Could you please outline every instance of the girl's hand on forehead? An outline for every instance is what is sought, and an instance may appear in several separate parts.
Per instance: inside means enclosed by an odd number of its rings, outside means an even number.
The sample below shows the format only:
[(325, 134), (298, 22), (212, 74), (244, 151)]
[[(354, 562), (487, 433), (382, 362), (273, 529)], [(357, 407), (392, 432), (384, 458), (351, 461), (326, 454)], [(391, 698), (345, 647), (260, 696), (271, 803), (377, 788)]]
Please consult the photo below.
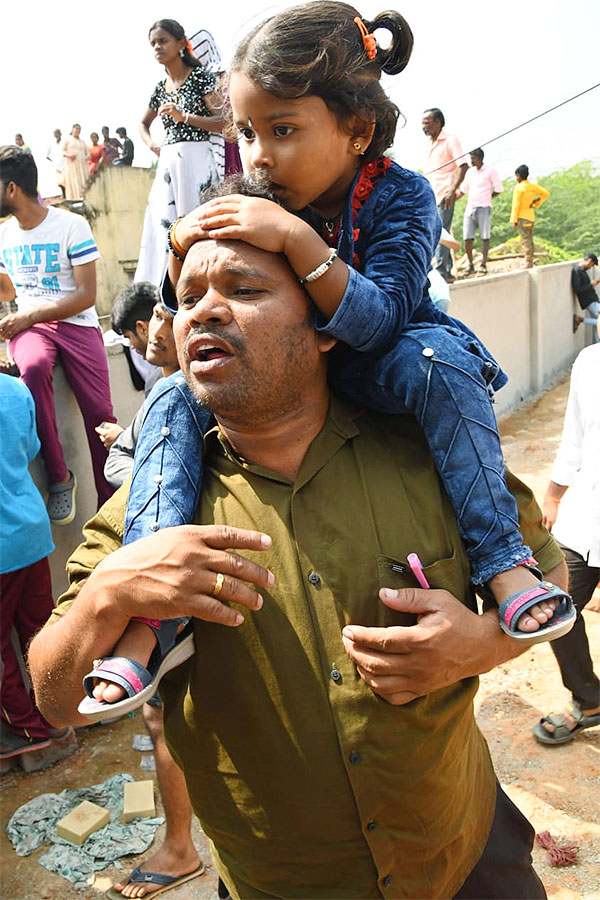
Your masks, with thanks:
[[(229, 196), (213, 199), (199, 208), (197, 220), (200, 228), (204, 230), (205, 236), (212, 239), (242, 240), (258, 248), (266, 251), (286, 254), (299, 229), (307, 226), (297, 217), (270, 200), (234, 194)], [(179, 239), (179, 225), (177, 231)]]

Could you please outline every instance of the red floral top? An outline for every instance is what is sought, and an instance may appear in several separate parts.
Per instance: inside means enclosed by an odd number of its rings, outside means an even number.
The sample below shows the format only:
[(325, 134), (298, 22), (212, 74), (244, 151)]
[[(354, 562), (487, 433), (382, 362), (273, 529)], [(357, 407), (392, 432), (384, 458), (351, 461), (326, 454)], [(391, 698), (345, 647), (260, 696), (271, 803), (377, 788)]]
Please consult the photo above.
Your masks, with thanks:
[[(383, 177), (392, 164), (392, 160), (387, 157), (379, 157), (379, 158), (364, 164), (354, 188), (351, 201), (353, 226), (361, 209), (373, 190), (376, 183)], [(339, 230), (339, 220), (332, 231), (323, 227), (322, 235), (324, 240), (331, 246), (336, 247)], [(355, 246), (358, 241), (360, 229), (353, 227), (353, 242)], [(353, 256), (353, 267), (358, 269), (360, 265), (356, 251)]]

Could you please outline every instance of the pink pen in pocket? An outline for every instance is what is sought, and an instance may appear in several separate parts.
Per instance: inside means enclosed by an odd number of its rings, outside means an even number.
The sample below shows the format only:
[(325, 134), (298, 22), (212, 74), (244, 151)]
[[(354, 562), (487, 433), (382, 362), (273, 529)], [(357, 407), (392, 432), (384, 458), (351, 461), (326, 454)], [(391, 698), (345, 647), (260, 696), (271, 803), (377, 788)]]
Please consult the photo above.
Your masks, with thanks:
[(408, 564), (420, 586), (425, 589), (430, 589), (430, 586), (424, 574), (422, 564), (417, 554), (415, 553), (410, 553), (407, 557)]

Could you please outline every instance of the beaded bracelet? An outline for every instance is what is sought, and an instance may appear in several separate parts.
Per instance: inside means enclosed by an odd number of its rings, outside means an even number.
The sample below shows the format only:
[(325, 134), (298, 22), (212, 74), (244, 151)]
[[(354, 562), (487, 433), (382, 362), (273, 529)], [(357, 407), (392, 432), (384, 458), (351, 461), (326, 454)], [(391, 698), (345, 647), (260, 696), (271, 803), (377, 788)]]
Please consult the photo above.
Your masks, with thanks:
[(317, 267), (306, 276), (298, 279), (300, 284), (305, 284), (314, 282), (324, 275), (332, 265), (338, 255), (337, 250), (333, 248), (328, 259)]
[(176, 240), (175, 231), (177, 225), (183, 217), (179, 217), (172, 224), (168, 230), (167, 235), (167, 243), (169, 251), (181, 262), (185, 262), (186, 253)]

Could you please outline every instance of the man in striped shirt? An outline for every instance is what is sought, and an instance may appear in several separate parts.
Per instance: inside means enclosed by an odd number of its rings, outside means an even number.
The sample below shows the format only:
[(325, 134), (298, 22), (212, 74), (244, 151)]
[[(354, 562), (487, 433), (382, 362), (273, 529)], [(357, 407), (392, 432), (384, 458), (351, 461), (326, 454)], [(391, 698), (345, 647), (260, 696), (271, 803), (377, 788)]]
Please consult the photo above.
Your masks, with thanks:
[(103, 421), (115, 421), (111, 401), (107, 359), (95, 308), (96, 286), (95, 260), (100, 256), (89, 225), (83, 217), (64, 210), (42, 205), (37, 198), (37, 169), (32, 156), (15, 146), (0, 147), (0, 217), (11, 216), (0, 227), (0, 301), (7, 303), (16, 300), (17, 310), (0, 319), (0, 337), (8, 342), (8, 352), (35, 399), (37, 427), (48, 477), (48, 513), (54, 524), (68, 524), (75, 516), (76, 477), (67, 467), (58, 435), (54, 402), (52, 369), (58, 357), (81, 410), (89, 443), (99, 506), (113, 493), (102, 473), (107, 453), (93, 430)]

